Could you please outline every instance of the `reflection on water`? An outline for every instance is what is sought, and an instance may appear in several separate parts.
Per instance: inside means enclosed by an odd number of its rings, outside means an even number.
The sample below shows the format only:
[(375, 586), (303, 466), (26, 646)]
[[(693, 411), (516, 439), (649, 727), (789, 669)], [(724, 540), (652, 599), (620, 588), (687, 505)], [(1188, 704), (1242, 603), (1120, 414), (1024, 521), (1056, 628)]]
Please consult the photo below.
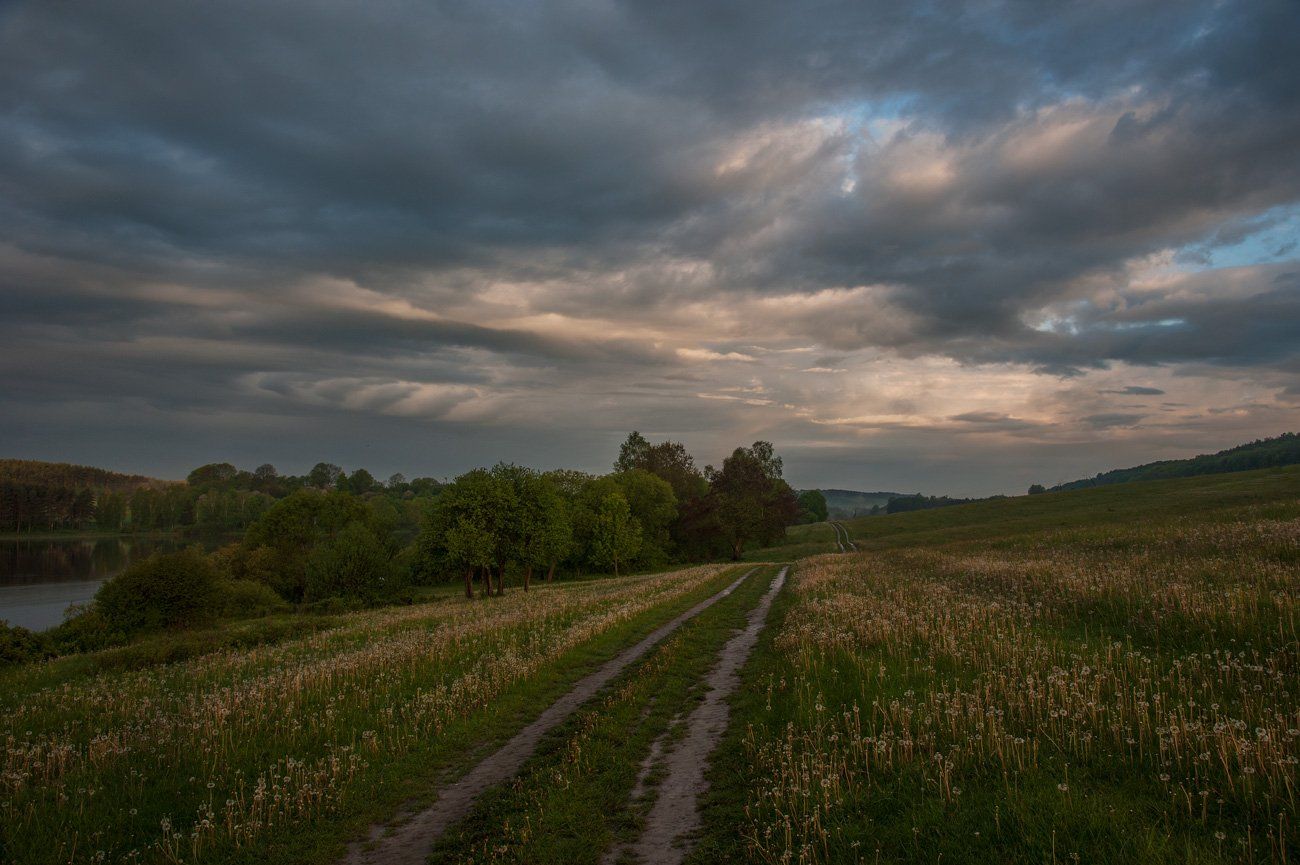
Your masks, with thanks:
[(59, 624), (68, 605), (89, 601), (104, 580), (118, 573), (133, 561), (157, 553), (177, 550), (183, 544), (172, 538), (111, 537), (107, 538), (69, 538), (34, 540), (0, 540), (0, 620), (7, 620), (11, 624), (38, 630)]

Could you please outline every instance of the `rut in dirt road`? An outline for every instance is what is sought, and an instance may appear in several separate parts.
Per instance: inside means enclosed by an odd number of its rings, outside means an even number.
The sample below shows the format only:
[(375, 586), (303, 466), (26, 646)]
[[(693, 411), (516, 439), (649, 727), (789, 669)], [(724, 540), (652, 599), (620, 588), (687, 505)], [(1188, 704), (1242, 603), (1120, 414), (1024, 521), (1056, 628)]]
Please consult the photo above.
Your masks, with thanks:
[(658, 787), (656, 800), (649, 814), (641, 837), (629, 848), (636, 860), (644, 865), (678, 865), (694, 845), (691, 837), (701, 825), (697, 801), (708, 785), (705, 776), (712, 755), (729, 723), (730, 707), (728, 699), (740, 683), (739, 672), (748, 659), (765, 624), (772, 602), (784, 584), (787, 568), (783, 567), (774, 579), (769, 589), (749, 614), (746, 628), (730, 639), (719, 652), (718, 662), (706, 679), (708, 689), (703, 700), (686, 719), (686, 735), (661, 762), (666, 775)]
[[(759, 568), (752, 568), (719, 592), (702, 601), (655, 630), (639, 642), (619, 654), (583, 679), (504, 745), (477, 765), (460, 779), (440, 791), (433, 805), (415, 815), (388, 834), (377, 838), (369, 850), (361, 843), (353, 844), (342, 865), (424, 865), (438, 839), (449, 826), (467, 816), (476, 800), (484, 791), (513, 777), (532, 754), (543, 736), (566, 719), (627, 667), (685, 623), (730, 594)], [(375, 827), (371, 838), (376, 838), (384, 827)]]

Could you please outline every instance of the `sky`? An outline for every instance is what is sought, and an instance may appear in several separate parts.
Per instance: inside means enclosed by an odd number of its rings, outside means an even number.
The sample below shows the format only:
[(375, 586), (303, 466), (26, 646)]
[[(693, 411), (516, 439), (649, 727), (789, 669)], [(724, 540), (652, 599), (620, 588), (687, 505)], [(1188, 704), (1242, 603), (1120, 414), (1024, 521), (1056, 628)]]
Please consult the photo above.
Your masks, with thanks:
[(733, 2), (278, 0), (119, 2), (10, 0), (0, 5), (0, 455), (77, 462), (174, 478), (212, 460), (300, 473), (318, 461), (444, 478), (499, 460), (606, 472), (628, 430), (685, 443), (702, 466), (757, 438), (774, 442), (793, 485), (960, 495), (1012, 493), (1155, 459), (1190, 456), (1300, 427), (1300, 2), (1274, 2)]

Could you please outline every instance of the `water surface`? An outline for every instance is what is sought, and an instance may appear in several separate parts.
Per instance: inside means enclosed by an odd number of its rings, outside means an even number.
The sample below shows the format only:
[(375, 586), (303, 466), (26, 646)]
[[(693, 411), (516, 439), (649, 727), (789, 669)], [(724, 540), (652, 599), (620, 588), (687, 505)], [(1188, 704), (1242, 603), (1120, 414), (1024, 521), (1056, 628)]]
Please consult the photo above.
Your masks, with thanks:
[(103, 581), (125, 569), (131, 562), (157, 552), (173, 551), (184, 545), (180, 540), (168, 537), (117, 537), (71, 538), (0, 540), (0, 620), (6, 620), (12, 625), (41, 630), (60, 624), (69, 605), (90, 601)]

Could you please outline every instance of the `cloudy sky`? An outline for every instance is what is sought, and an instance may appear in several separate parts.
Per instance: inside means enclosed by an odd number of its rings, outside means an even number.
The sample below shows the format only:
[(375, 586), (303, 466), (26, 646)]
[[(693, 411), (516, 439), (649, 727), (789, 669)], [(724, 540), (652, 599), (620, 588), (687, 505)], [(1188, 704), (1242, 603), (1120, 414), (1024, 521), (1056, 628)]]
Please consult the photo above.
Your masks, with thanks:
[(684, 441), (702, 464), (759, 437), (776, 442), (792, 484), (962, 494), (1012, 492), (1157, 458), (1195, 454), (1300, 426), (1300, 3), (1097, 0), (1093, 2), (503, 2), (9, 1), (0, 9), (0, 455), (85, 462), (173, 477), (213, 459), (301, 472), (317, 461), (442, 477), (495, 460), (606, 470), (627, 430)]

